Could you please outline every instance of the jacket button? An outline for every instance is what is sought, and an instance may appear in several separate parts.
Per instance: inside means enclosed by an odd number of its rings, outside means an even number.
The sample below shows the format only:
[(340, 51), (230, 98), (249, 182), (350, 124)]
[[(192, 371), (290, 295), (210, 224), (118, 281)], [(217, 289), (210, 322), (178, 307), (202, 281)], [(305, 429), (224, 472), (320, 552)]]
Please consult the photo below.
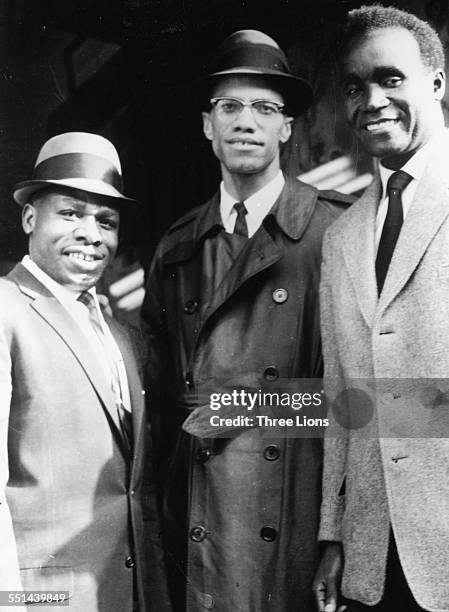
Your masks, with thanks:
[(273, 527), (265, 526), (260, 531), (260, 535), (264, 541), (271, 542), (275, 540), (277, 536), (277, 531)]
[(185, 383), (189, 388), (193, 387), (193, 376), (191, 372), (189, 371), (190, 372), (186, 372), (185, 379)]
[(264, 450), (263, 455), (266, 460), (270, 461), (274, 461), (278, 459), (280, 455), (280, 451), (277, 445), (268, 445)]
[(278, 369), (274, 366), (270, 366), (265, 369), (263, 373), (263, 377), (268, 381), (274, 381), (278, 379), (279, 375)]
[(125, 566), (128, 568), (133, 568), (135, 565), (135, 560), (133, 555), (131, 555), (127, 557), (125, 561)]
[(199, 303), (198, 300), (193, 299), (189, 299), (186, 303), (184, 307), (184, 312), (187, 314), (194, 314), (198, 308)]
[(207, 537), (206, 530), (201, 526), (196, 526), (191, 529), (190, 533), (190, 537), (192, 541), (197, 542), (201, 542)]
[(212, 450), (209, 448), (199, 448), (196, 453), (196, 460), (200, 463), (204, 463), (208, 461), (212, 455)]
[(278, 288), (273, 291), (272, 296), (273, 301), (278, 304), (281, 304), (287, 301), (288, 297), (288, 292), (286, 289), (282, 288)]

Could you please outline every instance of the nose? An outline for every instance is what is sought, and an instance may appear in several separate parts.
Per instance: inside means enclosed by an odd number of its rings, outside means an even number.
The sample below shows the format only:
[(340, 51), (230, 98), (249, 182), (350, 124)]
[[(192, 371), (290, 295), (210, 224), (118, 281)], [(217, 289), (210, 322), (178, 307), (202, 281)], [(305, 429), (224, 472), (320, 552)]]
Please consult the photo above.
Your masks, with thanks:
[(99, 246), (103, 240), (97, 221), (94, 215), (86, 215), (79, 219), (77, 226), (74, 231), (75, 238), (79, 241), (82, 241), (87, 244), (91, 244), (95, 246)]
[(253, 109), (249, 105), (243, 107), (241, 111), (236, 118), (234, 122), (234, 128), (246, 131), (254, 131), (258, 126)]
[(389, 105), (390, 101), (386, 95), (384, 89), (379, 85), (375, 83), (368, 85), (365, 91), (364, 102), (364, 107), (366, 111), (372, 112), (384, 108)]

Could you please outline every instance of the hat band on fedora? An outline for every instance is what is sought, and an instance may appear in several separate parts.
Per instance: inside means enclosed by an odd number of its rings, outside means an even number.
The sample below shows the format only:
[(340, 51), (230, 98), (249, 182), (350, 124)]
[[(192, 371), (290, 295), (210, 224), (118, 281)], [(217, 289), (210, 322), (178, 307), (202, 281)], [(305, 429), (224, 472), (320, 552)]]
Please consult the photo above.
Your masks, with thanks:
[(97, 180), (110, 185), (120, 192), (124, 191), (123, 190), (122, 178), (116, 167), (105, 159), (96, 155), (88, 153), (67, 153), (53, 156), (42, 161), (35, 168), (33, 174), (33, 180), (52, 181), (64, 180), (77, 178)]
[(267, 69), (277, 71), (286, 75), (290, 75), (290, 71), (283, 53), (274, 48), (267, 45), (240, 46), (220, 55), (211, 67), (212, 73), (243, 66), (250, 66), (253, 68), (260, 68), (262, 71)]

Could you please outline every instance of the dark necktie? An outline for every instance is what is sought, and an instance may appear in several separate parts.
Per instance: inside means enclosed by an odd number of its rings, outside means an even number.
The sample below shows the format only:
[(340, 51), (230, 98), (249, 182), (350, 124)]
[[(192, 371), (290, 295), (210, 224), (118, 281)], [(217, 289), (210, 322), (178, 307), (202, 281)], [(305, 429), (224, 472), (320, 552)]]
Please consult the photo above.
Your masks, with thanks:
[(397, 171), (392, 174), (389, 179), (387, 185), (387, 192), (389, 197), (387, 214), (385, 220), (378, 248), (375, 266), (378, 290), (378, 295), (380, 296), (395, 247), (403, 222), (402, 192), (412, 179), (410, 175), (403, 171)]
[(237, 213), (237, 217), (233, 233), (239, 235), (243, 237), (248, 238), (248, 228), (246, 218), (247, 212), (247, 208), (243, 202), (238, 202), (234, 204), (234, 208)]
[(93, 295), (87, 291), (83, 291), (78, 297), (77, 300), (86, 306), (89, 312), (89, 321), (99, 340), (103, 349), (109, 368), (111, 376), (111, 386), (114, 394), (117, 411), (122, 430), (123, 436), (130, 452), (132, 452), (133, 441), (131, 415), (127, 409), (123, 406), (120, 378), (118, 366), (108, 346), (103, 328)]

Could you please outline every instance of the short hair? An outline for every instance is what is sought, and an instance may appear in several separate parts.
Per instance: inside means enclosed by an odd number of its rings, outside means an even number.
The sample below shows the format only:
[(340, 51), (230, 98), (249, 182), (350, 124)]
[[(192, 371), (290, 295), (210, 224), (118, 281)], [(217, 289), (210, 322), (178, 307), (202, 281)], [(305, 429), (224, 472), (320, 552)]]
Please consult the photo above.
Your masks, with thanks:
[(369, 6), (365, 6), (349, 11), (341, 43), (339, 56), (341, 61), (348, 54), (351, 44), (377, 30), (389, 28), (401, 28), (407, 30), (415, 39), (418, 45), (423, 63), (429, 70), (444, 69), (445, 59), (442, 43), (436, 31), (426, 22), (420, 19), (415, 15), (395, 7), (376, 4)]

